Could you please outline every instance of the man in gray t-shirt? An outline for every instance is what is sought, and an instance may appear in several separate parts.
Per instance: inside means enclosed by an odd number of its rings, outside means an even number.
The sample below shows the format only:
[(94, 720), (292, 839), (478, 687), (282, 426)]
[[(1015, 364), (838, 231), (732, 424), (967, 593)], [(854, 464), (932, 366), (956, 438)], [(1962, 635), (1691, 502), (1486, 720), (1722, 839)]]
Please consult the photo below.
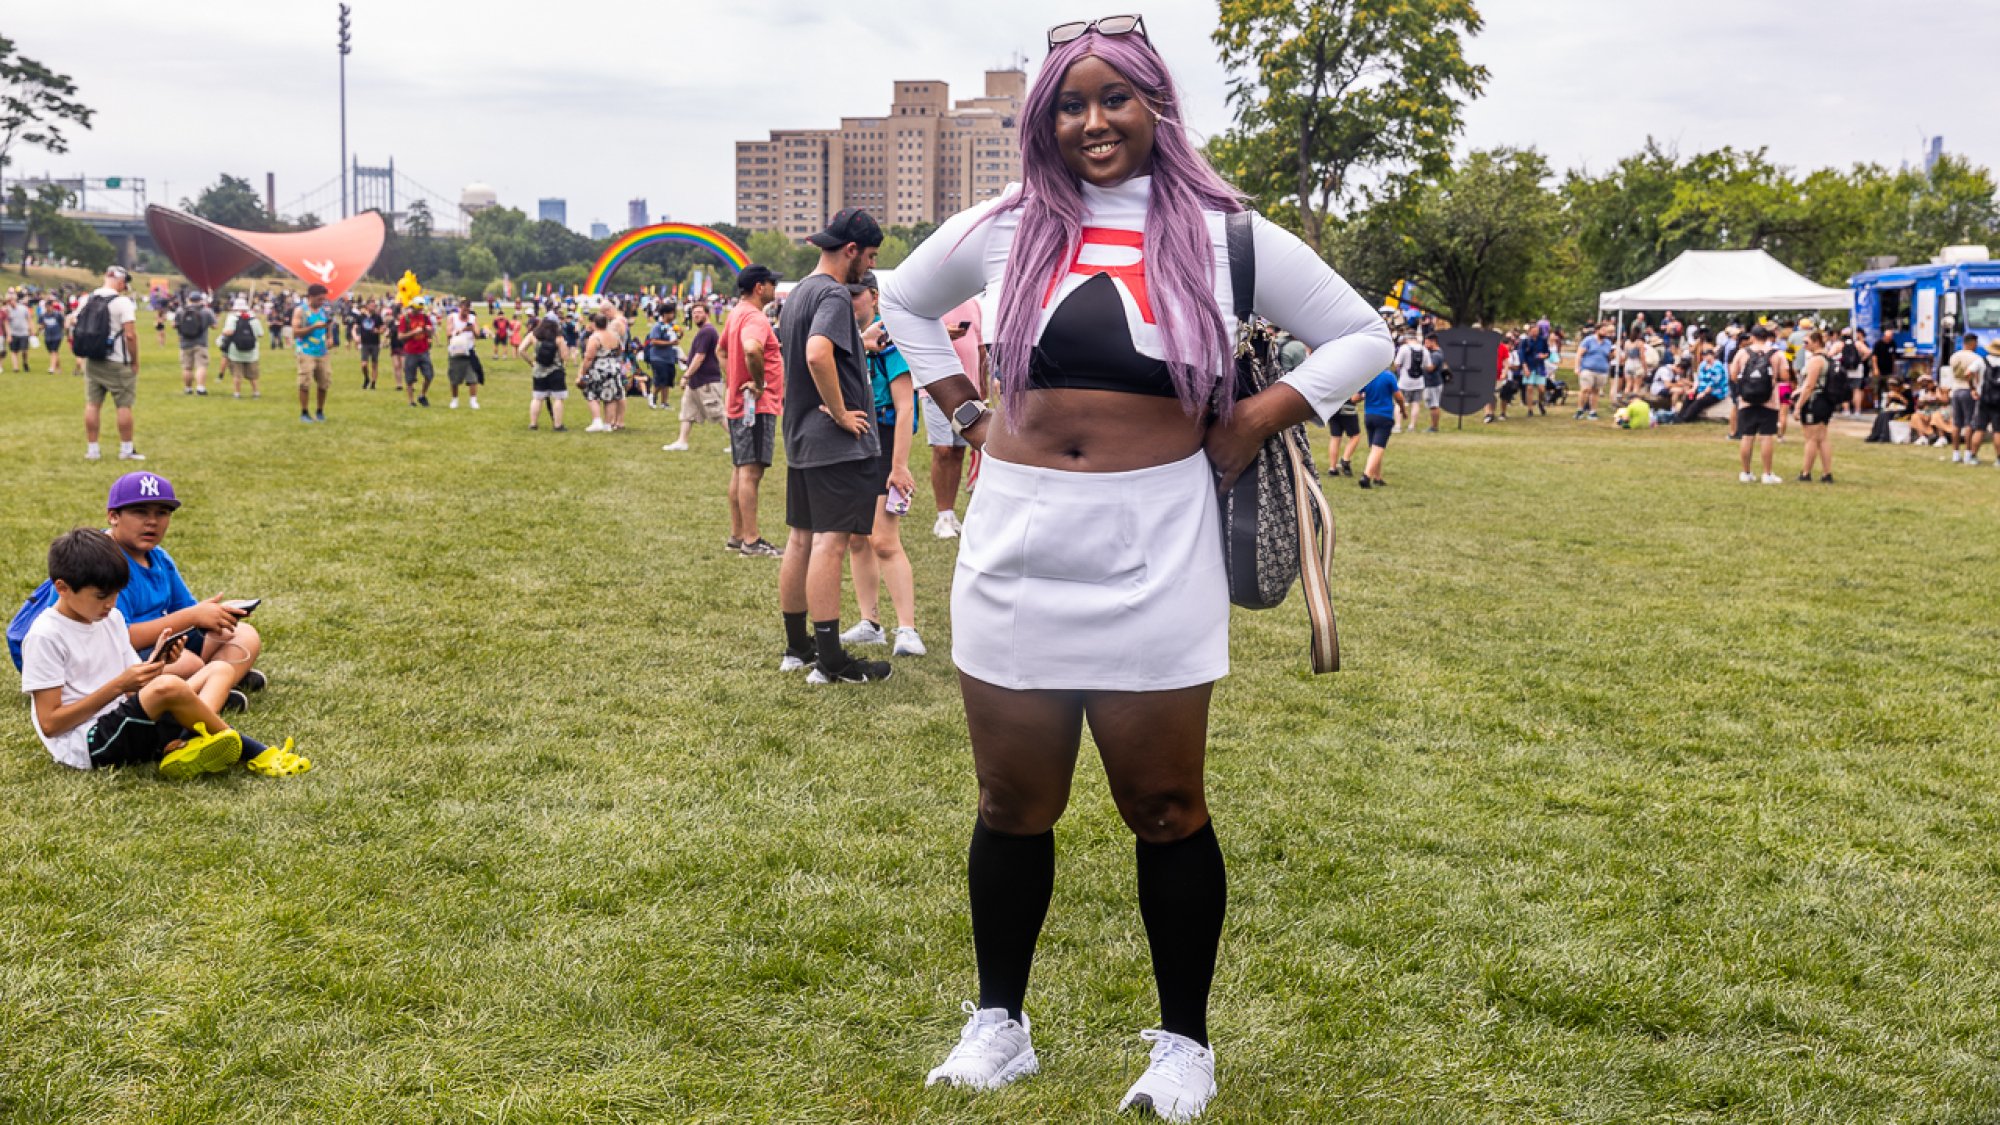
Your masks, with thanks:
[(834, 367), (843, 404), (850, 410), (865, 410), (872, 405), (872, 394), (849, 286), (827, 273), (814, 273), (797, 284), (788, 300), (779, 338), (785, 369), (784, 434), (788, 464), (796, 468), (809, 468), (879, 457), (879, 438), (874, 425), (864, 426), (860, 437), (837, 424), (832, 415), (820, 409), (826, 404), (809, 368), (808, 351), (810, 337), (823, 337), (832, 343)]
[(7, 332), (7, 349), (15, 371), (24, 373), (27, 369), (27, 355), (30, 345), (33, 319), (27, 298), (21, 296), (9, 297), (4, 309)]
[(878, 460), (880, 443), (873, 417), (873, 399), (850, 290), (871, 268), (884, 235), (867, 211), (850, 209), (835, 213), (826, 229), (808, 239), (821, 250), (818, 268), (796, 286), (785, 303), (780, 328), (785, 390), (783, 430), (787, 463), (786, 522), (791, 531), (780, 569), (780, 604), (788, 641), (780, 671), (811, 669), (808, 683), (866, 683), (888, 678), (889, 663), (851, 658), (841, 648), (839, 621), (843, 564), (852, 545), (872, 532), (882, 477)]

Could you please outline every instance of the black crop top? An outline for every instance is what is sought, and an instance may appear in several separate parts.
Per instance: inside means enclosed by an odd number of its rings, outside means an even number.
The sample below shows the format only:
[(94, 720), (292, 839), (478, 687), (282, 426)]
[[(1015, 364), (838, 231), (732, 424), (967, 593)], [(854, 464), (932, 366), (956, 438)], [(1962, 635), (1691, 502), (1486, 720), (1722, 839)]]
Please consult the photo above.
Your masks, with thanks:
[(1179, 396), (1167, 364), (1138, 352), (1132, 342), (1125, 309), (1116, 285), (1108, 274), (1099, 273), (1064, 298), (1046, 326), (1030, 358), (1030, 389), (1092, 389), (1173, 398)]

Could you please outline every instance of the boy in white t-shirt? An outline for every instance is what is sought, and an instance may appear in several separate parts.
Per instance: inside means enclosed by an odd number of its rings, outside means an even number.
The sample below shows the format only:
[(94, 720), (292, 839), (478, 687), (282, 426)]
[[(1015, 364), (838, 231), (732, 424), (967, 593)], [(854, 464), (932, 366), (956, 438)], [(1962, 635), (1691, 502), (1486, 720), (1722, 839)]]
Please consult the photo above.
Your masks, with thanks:
[(217, 712), (228, 691), (229, 680), (210, 665), (186, 680), (165, 671), (179, 654), (180, 642), (154, 646), (154, 658), (142, 662), (130, 643), (126, 624), (115, 603), (130, 574), (123, 551), (102, 531), (79, 529), (59, 537), (49, 549), (48, 570), (58, 600), (36, 618), (22, 642), (22, 691), (31, 697), (31, 724), (57, 763), (79, 769), (157, 761), (161, 773), (174, 780), (227, 769), (249, 752), (248, 769), (267, 776), (285, 776), (310, 770), (312, 762), (293, 753), (289, 738), (281, 747), (267, 747), (230, 728)]

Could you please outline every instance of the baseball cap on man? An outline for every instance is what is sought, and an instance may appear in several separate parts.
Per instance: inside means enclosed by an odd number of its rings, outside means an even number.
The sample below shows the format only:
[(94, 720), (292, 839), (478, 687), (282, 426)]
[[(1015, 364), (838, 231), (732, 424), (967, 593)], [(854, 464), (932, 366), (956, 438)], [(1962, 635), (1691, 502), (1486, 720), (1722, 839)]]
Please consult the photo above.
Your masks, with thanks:
[(876, 220), (866, 211), (858, 208), (842, 209), (833, 216), (824, 230), (809, 237), (810, 243), (823, 249), (837, 249), (849, 243), (855, 243), (862, 247), (879, 247), (883, 241), (883, 234)]
[(164, 504), (173, 509), (181, 506), (168, 479), (158, 474), (149, 472), (133, 472), (121, 476), (111, 486), (107, 499), (107, 510), (116, 510), (139, 504)]
[(776, 272), (761, 264), (750, 264), (739, 273), (735, 283), (738, 293), (748, 293), (757, 286), (769, 282), (775, 283), (781, 279)]
[(131, 276), (128, 270), (121, 266), (114, 265), (107, 268), (105, 272), (105, 277), (113, 277), (122, 281), (129, 281)]

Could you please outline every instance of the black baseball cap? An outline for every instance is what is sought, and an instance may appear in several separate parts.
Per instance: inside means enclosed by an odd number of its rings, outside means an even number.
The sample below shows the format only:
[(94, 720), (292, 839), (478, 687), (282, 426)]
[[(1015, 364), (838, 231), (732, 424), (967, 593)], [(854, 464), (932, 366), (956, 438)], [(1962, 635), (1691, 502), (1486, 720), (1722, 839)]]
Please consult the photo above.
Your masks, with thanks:
[(759, 264), (750, 264), (739, 273), (736, 280), (736, 288), (739, 293), (748, 293), (757, 286), (769, 282), (774, 283), (780, 280), (780, 275), (766, 266)]
[(823, 249), (837, 249), (849, 243), (855, 243), (862, 247), (879, 247), (883, 241), (883, 234), (878, 223), (867, 211), (856, 208), (842, 209), (833, 216), (824, 230), (809, 237), (810, 243)]

